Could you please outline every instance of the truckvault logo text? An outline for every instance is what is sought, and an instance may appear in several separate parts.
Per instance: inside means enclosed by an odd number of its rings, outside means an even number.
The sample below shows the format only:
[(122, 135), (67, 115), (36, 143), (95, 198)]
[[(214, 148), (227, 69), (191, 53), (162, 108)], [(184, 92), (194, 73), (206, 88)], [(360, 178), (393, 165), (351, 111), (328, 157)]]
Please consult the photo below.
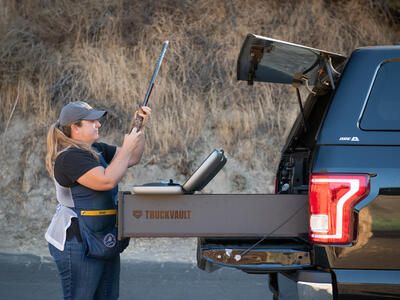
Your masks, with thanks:
[(133, 216), (138, 219), (142, 217), (143, 216), (147, 219), (191, 219), (192, 214), (192, 210), (139, 210), (133, 210), (132, 213)]

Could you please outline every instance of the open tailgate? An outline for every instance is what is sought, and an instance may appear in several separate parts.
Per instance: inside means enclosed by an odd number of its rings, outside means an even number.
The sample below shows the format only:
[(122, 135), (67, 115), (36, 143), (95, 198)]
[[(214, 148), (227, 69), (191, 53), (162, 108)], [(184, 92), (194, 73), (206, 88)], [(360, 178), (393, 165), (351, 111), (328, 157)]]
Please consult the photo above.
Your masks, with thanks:
[(237, 79), (247, 81), (250, 85), (255, 81), (288, 84), (292, 84), (295, 80), (303, 77), (307, 79), (309, 86), (314, 85), (323, 71), (326, 59), (330, 61), (331, 66), (335, 69), (346, 60), (345, 56), (339, 54), (305, 46), (252, 34), (248, 34), (242, 46), (237, 63)]

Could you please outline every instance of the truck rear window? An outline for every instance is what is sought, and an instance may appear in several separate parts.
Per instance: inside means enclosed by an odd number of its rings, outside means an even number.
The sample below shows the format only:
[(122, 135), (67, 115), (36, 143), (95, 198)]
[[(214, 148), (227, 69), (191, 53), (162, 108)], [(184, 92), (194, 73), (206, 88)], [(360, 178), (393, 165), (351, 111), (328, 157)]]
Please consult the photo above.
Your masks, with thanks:
[(381, 131), (400, 131), (400, 59), (392, 59), (382, 63), (376, 74), (364, 111), (361, 118), (360, 127), (362, 130)]

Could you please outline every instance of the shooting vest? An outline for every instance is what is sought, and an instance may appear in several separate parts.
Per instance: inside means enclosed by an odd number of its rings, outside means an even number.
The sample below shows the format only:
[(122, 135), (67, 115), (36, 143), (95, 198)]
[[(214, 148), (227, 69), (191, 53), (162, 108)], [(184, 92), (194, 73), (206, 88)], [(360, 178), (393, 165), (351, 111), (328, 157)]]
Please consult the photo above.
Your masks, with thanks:
[[(111, 190), (107, 191), (96, 191), (82, 185), (78, 184), (70, 188), (72, 197), (74, 204), (73, 210), (78, 216), (79, 221), (82, 219), (91, 230), (97, 232), (111, 226), (115, 226), (116, 222), (116, 216), (118, 185)], [(101, 165), (106, 169), (108, 165), (101, 153), (99, 157)]]
[[(57, 199), (59, 203), (55, 214), (45, 236), (47, 241), (63, 252), (66, 238), (66, 231), (71, 223), (71, 218), (77, 217), (79, 221), (82, 238), (86, 237), (93, 234), (100, 235), (104, 234), (108, 237), (103, 241), (111, 250), (115, 245), (123, 249), (117, 250), (121, 253), (128, 244), (129, 240), (121, 246), (117, 240), (116, 231), (116, 213), (118, 186), (108, 191), (96, 191), (79, 184), (69, 187), (63, 187), (54, 179), (56, 187)], [(99, 156), (100, 163), (105, 169), (108, 165), (101, 153)], [(91, 241), (85, 241), (87, 248), (90, 248)]]

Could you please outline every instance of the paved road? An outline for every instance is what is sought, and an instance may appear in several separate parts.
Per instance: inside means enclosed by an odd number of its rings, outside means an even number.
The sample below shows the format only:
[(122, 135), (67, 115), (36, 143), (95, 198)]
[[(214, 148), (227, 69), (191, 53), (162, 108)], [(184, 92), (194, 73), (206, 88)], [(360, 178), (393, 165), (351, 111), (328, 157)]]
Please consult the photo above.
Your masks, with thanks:
[[(193, 300), (200, 299), (204, 300), (225, 299), (273, 299), (267, 285), (267, 275), (249, 275), (239, 271), (230, 269), (221, 269), (212, 273), (205, 273), (192, 264), (165, 262), (167, 263), (122, 260), (120, 299), (162, 299), (171, 300), (188, 299)], [(0, 253), (0, 299), (26, 299), (33, 300), (62, 299), (61, 289), (55, 264), (50, 259), (31, 255), (13, 255)]]

